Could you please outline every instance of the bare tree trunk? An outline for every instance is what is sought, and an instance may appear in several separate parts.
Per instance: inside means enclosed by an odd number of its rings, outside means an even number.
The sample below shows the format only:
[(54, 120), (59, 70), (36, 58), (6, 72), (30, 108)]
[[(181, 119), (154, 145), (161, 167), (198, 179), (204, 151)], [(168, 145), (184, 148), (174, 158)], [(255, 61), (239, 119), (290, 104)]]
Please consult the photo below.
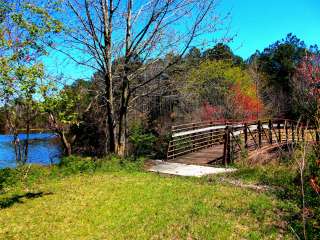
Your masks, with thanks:
[(61, 139), (63, 146), (65, 150), (66, 155), (69, 156), (72, 154), (72, 150), (71, 145), (67, 139), (63, 130), (61, 131), (58, 132), (58, 133)]
[(23, 164), (25, 164), (27, 162), (28, 158), (29, 145), (30, 129), (30, 125), (28, 122), (27, 126), (26, 137), (24, 145), (24, 149)]
[(7, 112), (6, 114), (6, 122), (4, 128), (4, 134), (9, 134), (10, 132), (10, 125), (9, 120), (7, 116)]
[(29, 143), (30, 127), (30, 116), (29, 107), (28, 105), (27, 113), (26, 130), (26, 139), (24, 145), (24, 149), (23, 164), (25, 164), (26, 163), (28, 159)]
[(106, 101), (107, 115), (107, 120), (106, 122), (108, 131), (107, 132), (108, 142), (108, 146), (106, 149), (106, 154), (111, 153), (115, 153), (116, 149), (116, 144), (115, 125), (114, 112), (113, 93), (112, 85), (111, 64), (110, 67), (110, 72), (105, 75), (105, 83), (106, 87), (105, 94)]
[(19, 164), (20, 164), (22, 159), (21, 158), (21, 146), (18, 134), (16, 128), (16, 124), (13, 123), (13, 121), (10, 116), (13, 114), (11, 112), (10, 114), (7, 106), (5, 103), (6, 118), (9, 126), (9, 134), (10, 132), (13, 136), (13, 140), (12, 142), (14, 146), (15, 155), (16, 163)]
[(15, 131), (14, 130), (13, 137), (13, 141), (15, 153), (16, 158), (16, 162), (19, 164), (21, 164), (22, 157), (21, 154), (21, 146), (20, 141), (18, 135), (19, 134)]
[(129, 98), (130, 94), (129, 93), (129, 79), (128, 77), (130, 69), (130, 61), (132, 53), (130, 50), (131, 44), (131, 30), (132, 0), (128, 0), (127, 8), (126, 27), (126, 33), (125, 42), (126, 46), (125, 49), (125, 53), (124, 74), (122, 78), (121, 101), (119, 116), (118, 139), (117, 145), (117, 149), (116, 153), (120, 156), (125, 156), (127, 153), (127, 126), (127, 117)]
[(65, 134), (63, 127), (59, 126), (59, 125), (56, 120), (53, 114), (51, 113), (49, 113), (49, 120), (51, 127), (52, 130), (59, 135), (61, 141), (64, 149), (65, 154), (68, 156), (70, 156), (72, 153), (72, 148), (71, 144), (68, 140)]
[(116, 154), (122, 157), (125, 156), (126, 156), (126, 147), (127, 137), (126, 120), (126, 114), (124, 114), (123, 113), (121, 122), (119, 122), (118, 134), (118, 138), (117, 145)]
[(128, 110), (129, 92), (129, 82), (127, 77), (124, 77), (123, 83), (123, 87), (121, 100), (121, 104), (119, 116), (118, 131), (118, 137), (116, 154), (120, 156), (125, 156), (127, 153), (127, 134), (127, 114)]
[(107, 134), (109, 144), (109, 148), (107, 149), (106, 150), (106, 155), (109, 151), (111, 153), (115, 153), (116, 149), (116, 140), (114, 122), (114, 113), (113, 104), (112, 104), (108, 102), (107, 105), (107, 122), (108, 136)]
[[(104, 45), (103, 50), (104, 54), (103, 54), (105, 66), (106, 69), (104, 73), (104, 77), (106, 89), (105, 90), (105, 94), (107, 109), (107, 121), (108, 137), (109, 149), (106, 148), (106, 154), (111, 153), (116, 153), (116, 143), (115, 126), (114, 109), (113, 86), (112, 63), (112, 30), (113, 4), (113, 0), (109, 0), (108, 4), (106, 0), (101, 0), (101, 4), (103, 16), (103, 31)], [(92, 33), (93, 32), (95, 34), (93, 29)]]

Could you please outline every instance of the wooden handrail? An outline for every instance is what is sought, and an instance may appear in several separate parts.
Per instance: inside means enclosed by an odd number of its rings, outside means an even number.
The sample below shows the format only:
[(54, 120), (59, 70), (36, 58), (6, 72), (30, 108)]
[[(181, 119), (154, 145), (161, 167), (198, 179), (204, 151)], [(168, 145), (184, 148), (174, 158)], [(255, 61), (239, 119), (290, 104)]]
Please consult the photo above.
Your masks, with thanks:
[[(222, 124), (217, 121), (194, 122), (172, 126), (172, 133), (167, 152), (167, 159), (173, 159), (178, 156), (199, 150), (200, 149), (207, 148), (224, 143), (224, 154), (223, 158), (225, 163), (229, 164), (231, 160), (231, 149), (231, 145), (237, 144), (237, 150), (243, 150), (240, 142), (244, 142), (244, 148), (252, 147), (259, 148), (266, 144), (280, 143), (284, 140), (287, 142), (293, 142), (303, 140), (305, 140), (307, 136), (311, 136), (313, 139), (313, 134), (310, 135), (309, 131), (306, 131), (306, 126), (300, 122), (287, 119), (274, 118), (276, 119), (266, 119), (255, 121), (245, 122), (241, 121), (237, 121), (230, 122), (226, 121)], [(319, 133), (315, 132), (316, 141), (320, 141)], [(315, 129), (309, 126), (308, 130)]]

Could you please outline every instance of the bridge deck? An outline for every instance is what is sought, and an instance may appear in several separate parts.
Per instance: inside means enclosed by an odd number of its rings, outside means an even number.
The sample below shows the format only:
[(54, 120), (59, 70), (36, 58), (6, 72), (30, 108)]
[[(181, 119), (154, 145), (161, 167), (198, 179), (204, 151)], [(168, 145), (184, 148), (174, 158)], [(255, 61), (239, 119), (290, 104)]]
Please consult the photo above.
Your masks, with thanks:
[(205, 165), (216, 161), (222, 158), (223, 154), (223, 144), (219, 144), (221, 145), (216, 145), (212, 147), (203, 149), (196, 152), (192, 152), (188, 154), (184, 155), (168, 161), (169, 162), (181, 163), (188, 164)]

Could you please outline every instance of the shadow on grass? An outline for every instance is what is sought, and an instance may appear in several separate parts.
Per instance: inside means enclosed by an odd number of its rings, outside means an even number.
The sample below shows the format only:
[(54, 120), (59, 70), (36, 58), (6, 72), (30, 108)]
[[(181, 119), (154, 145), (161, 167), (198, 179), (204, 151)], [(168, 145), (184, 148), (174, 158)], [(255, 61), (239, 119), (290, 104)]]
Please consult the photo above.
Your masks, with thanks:
[(14, 195), (10, 197), (2, 199), (0, 199), (0, 209), (3, 209), (8, 208), (17, 203), (24, 203), (23, 198), (28, 199), (32, 199), (42, 197), (47, 195), (51, 195), (54, 193), (50, 192), (40, 192), (32, 193), (34, 192), (29, 192), (24, 194), (18, 195)]

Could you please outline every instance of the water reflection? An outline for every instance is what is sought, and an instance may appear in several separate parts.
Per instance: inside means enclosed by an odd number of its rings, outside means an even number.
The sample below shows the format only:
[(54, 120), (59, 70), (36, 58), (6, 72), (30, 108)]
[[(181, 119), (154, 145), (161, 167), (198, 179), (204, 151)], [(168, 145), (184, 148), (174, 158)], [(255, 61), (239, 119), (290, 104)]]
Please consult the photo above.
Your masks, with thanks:
[[(55, 135), (52, 133), (30, 133), (29, 155), (27, 163), (46, 165), (59, 162), (61, 153), (61, 148), (57, 140)], [(15, 155), (14, 148), (12, 142), (13, 138), (12, 135), (0, 135), (0, 168), (12, 167), (16, 167)], [(26, 138), (26, 134), (19, 134), (20, 141), (22, 141)]]

